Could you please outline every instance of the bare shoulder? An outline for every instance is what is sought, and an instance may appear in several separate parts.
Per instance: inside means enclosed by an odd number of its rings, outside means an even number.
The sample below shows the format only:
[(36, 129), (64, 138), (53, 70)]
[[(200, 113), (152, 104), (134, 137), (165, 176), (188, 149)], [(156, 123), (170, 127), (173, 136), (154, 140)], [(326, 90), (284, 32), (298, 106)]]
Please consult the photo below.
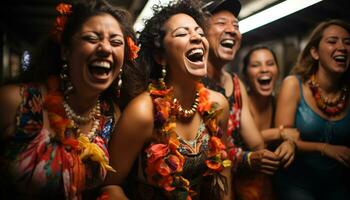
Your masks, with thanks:
[(128, 120), (130, 122), (135, 123), (146, 124), (153, 123), (153, 106), (152, 99), (149, 93), (147, 92), (143, 92), (145, 93), (142, 93), (136, 97), (128, 104), (123, 113), (122, 116), (124, 120)]
[(21, 102), (22, 98), (20, 92), (20, 86), (18, 85), (6, 85), (1, 87), (0, 88), (0, 107), (9, 109), (10, 108), (17, 108)]
[(2, 131), (1, 137), (4, 137), (10, 135), (15, 131), (16, 121), (16, 114), (19, 107), (21, 103), (22, 99), (20, 92), (20, 86), (16, 85), (8, 85), (0, 87), (0, 128)]
[(216, 91), (209, 89), (208, 88), (209, 94), (209, 98), (211, 102), (217, 102), (219, 104), (220, 108), (227, 109), (228, 111), (229, 106), (228, 101), (224, 95)]
[(299, 81), (295, 75), (291, 75), (287, 76), (284, 80), (283, 79), (282, 86), (290, 89), (295, 89), (299, 90)]

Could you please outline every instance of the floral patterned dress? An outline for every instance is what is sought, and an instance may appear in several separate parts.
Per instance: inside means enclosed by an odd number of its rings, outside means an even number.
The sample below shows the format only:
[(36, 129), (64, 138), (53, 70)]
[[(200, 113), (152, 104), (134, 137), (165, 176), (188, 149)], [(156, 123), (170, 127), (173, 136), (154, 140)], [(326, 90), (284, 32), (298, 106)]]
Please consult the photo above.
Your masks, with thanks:
[[(82, 161), (77, 153), (69, 146), (64, 145), (55, 139), (53, 131), (43, 128), (43, 97), (39, 89), (38, 85), (26, 84), (21, 87), (22, 102), (17, 113), (17, 118), (16, 131), (11, 137), (4, 141), (5, 145), (1, 154), (1, 162), (2, 184), (5, 188), (1, 197), (5, 198), (24, 199), (81, 199), (87, 189), (91, 190), (98, 187), (104, 179), (106, 172), (95, 162), (88, 159)], [(99, 130), (91, 142), (97, 144), (104, 152), (108, 158), (107, 145), (111, 132), (114, 129), (115, 121), (111, 104), (104, 102), (101, 105), (101, 117)], [(78, 176), (84, 176), (83, 183), (74, 184), (74, 181), (80, 180)], [(85, 191), (80, 191), (76, 185), (82, 185)], [(79, 165), (84, 166), (79, 169)]]

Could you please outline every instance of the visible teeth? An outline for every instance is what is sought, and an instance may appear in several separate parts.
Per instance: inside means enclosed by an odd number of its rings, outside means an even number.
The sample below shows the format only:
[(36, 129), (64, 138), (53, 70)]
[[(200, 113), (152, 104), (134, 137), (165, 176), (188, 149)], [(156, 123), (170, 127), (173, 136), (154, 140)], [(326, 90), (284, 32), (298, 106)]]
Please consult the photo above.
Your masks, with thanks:
[(346, 56), (342, 55), (337, 55), (339, 56), (335, 56), (334, 59), (336, 59), (338, 61), (345, 61), (346, 60)]
[(110, 63), (106, 61), (96, 61), (92, 63), (91, 66), (95, 67), (99, 67), (108, 69), (111, 68)]
[(204, 54), (203, 49), (194, 49), (192, 50), (191, 50), (189, 54), (187, 55), (189, 56), (193, 56), (191, 55), (198, 54), (203, 55)]
[(266, 80), (270, 80), (272, 78), (268, 76), (264, 76), (259, 78), (258, 79), (258, 80), (265, 81)]
[(229, 39), (226, 39), (222, 41), (221, 44), (232, 45), (234, 45), (234, 41)]

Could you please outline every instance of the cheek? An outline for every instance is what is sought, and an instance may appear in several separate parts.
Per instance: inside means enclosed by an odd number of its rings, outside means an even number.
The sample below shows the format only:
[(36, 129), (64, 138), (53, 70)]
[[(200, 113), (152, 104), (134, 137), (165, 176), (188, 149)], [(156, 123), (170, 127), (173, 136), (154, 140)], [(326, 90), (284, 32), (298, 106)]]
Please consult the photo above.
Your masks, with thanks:
[(115, 50), (114, 53), (114, 60), (116, 68), (118, 68), (118, 69), (123, 65), (124, 61), (124, 60), (129, 59), (127, 55), (125, 53), (123, 48), (119, 48)]

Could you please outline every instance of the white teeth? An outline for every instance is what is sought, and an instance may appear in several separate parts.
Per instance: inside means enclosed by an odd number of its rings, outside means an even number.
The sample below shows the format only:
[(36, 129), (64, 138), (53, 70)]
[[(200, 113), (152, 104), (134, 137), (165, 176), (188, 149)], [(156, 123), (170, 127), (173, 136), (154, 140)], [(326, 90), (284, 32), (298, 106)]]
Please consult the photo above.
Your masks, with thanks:
[(193, 51), (192, 49), (188, 55), (189, 56), (193, 55), (198, 53), (199, 54), (203, 55), (204, 53), (203, 49), (193, 49)]
[(338, 61), (345, 61), (346, 60), (346, 56), (342, 55), (337, 55), (339, 56), (335, 56), (334, 59), (336, 59)]
[(99, 67), (108, 69), (111, 68), (110, 63), (106, 61), (96, 61), (90, 64), (94, 67)]
[(221, 44), (234, 45), (234, 41), (229, 39), (226, 39), (222, 41)]
[(271, 80), (271, 77), (269, 76), (264, 76), (257, 79), (262, 81), (266, 80)]

